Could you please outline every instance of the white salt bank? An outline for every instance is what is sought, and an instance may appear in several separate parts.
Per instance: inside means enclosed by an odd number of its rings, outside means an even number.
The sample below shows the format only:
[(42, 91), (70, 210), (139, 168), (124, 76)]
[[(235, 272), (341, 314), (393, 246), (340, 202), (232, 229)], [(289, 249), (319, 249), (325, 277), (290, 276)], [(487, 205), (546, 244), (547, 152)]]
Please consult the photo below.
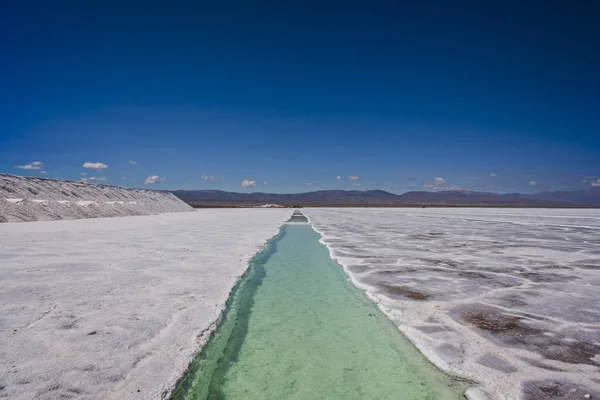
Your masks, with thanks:
[(472, 399), (571, 399), (600, 398), (600, 210), (488, 209), (307, 209), (303, 210), (316, 230), (320, 232), (333, 257), (342, 265), (354, 284), (364, 290), (428, 358), (442, 369), (477, 381), (481, 386), (466, 392)]
[(195, 212), (131, 217), (62, 221), (0, 224), (0, 386), (0, 396), (15, 399), (159, 399), (168, 393), (184, 372), (192, 357), (213, 330), (233, 286), (248, 266), (248, 262), (278, 230), (290, 214), (289, 210), (244, 209), (240, 210), (203, 210)]

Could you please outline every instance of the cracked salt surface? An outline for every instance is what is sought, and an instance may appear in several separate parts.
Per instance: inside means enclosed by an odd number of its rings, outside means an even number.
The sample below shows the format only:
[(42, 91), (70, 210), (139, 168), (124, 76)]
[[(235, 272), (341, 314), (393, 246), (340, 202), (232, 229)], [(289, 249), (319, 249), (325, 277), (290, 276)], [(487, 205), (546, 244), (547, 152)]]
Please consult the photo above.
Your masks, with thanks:
[(278, 230), (289, 216), (289, 210), (267, 209), (216, 210), (161, 215), (62, 221), (0, 224), (0, 398), (23, 399), (158, 399), (164, 397), (184, 372), (193, 356), (214, 328), (231, 290), (248, 266), (248, 262)]
[(314, 228), (320, 232), (333, 257), (343, 266), (354, 284), (364, 290), (429, 359), (442, 369), (480, 382), (481, 386), (468, 391), (468, 397), (476, 399), (564, 399), (600, 398), (600, 210), (491, 209), (430, 209), (304, 209)]

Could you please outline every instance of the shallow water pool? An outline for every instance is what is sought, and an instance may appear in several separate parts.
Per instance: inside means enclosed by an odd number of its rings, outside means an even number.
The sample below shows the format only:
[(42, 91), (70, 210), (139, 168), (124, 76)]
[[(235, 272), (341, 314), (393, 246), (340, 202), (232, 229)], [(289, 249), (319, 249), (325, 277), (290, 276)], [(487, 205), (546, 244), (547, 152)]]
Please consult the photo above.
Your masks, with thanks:
[(228, 309), (217, 331), (194, 361), (172, 395), (173, 399), (437, 399), (461, 399), (468, 383), (446, 376), (425, 359), (363, 293), (350, 284), (342, 270), (329, 256), (328, 250), (319, 242), (319, 235), (307, 224), (291, 224), (283, 227), (281, 233), (252, 262), (247, 276), (240, 282), (228, 304)]

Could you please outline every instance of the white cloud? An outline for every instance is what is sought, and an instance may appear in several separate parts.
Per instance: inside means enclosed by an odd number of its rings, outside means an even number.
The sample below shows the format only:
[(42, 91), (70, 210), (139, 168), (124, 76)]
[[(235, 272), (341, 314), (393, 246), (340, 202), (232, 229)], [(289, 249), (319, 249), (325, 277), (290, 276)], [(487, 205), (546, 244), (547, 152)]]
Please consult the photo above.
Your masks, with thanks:
[(529, 180), (529, 185), (532, 186), (536, 186), (537, 184), (537, 182), (533, 180), (531, 180), (530, 182)]
[(586, 176), (583, 180), (582, 182), (584, 183), (588, 183), (591, 187), (600, 187), (600, 178), (599, 178), (595, 176)]
[(167, 178), (156, 175), (151, 175), (146, 178), (144, 182), (146, 184), (152, 184), (161, 183), (165, 181), (166, 179)]
[(352, 181), (356, 181), (360, 180), (360, 177), (355, 175), (345, 176), (337, 175), (336, 178), (336, 180), (341, 181), (339, 180)]
[(129, 160), (128, 164), (131, 165), (135, 165), (139, 164), (137, 162), (133, 160)]
[(81, 176), (85, 176), (88, 174), (85, 172), (81, 172), (80, 174)]
[(309, 186), (313, 186), (313, 183), (311, 182), (306, 182), (305, 185), (306, 186), (311, 187)]
[(15, 166), (15, 168), (29, 170), (39, 170), (43, 169), (44, 165), (42, 162), (38, 161), (35, 161), (28, 164), (23, 165), (19, 165)]
[(245, 179), (241, 184), (241, 186), (246, 187), (254, 187), (256, 186), (256, 182), (255, 180), (251, 180)]
[(40, 170), (39, 173), (42, 174), (47, 174), (47, 171), (43, 170)]
[(109, 167), (105, 164), (100, 162), (94, 162), (96, 163), (90, 162), (86, 162), (83, 164), (83, 168), (95, 169), (99, 170), (100, 169), (105, 169)]
[(202, 175), (201, 178), (201, 180), (205, 182), (209, 181), (213, 181), (217, 178), (214, 176), (213, 176)]
[(269, 183), (266, 181), (262, 183), (265, 185), (266, 185)]
[(122, 180), (126, 180), (128, 178), (124, 176), (121, 177)]
[(490, 173), (489, 176), (492, 177), (496, 177), (499, 176), (495, 173)]
[(445, 179), (440, 177), (437, 177), (433, 179), (433, 183), (439, 185), (446, 185), (448, 183)]

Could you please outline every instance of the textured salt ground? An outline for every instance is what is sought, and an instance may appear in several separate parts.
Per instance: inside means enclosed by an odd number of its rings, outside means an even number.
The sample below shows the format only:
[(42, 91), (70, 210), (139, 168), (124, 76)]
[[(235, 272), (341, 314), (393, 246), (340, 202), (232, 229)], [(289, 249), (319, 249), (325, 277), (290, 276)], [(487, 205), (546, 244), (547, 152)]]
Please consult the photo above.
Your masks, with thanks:
[(249, 259), (275, 234), (290, 214), (289, 210), (263, 209), (212, 210), (151, 216), (5, 224), (0, 224), (0, 396), (15, 399), (158, 399), (168, 393), (214, 326), (235, 283), (247, 268)]
[(89, 184), (77, 182), (43, 178), (28, 177), (0, 174), (0, 222), (16, 222), (46, 220), (77, 219), (124, 216), (149, 215), (170, 212), (192, 211), (192, 208), (171, 193), (106, 185)]
[(481, 383), (480, 388), (468, 392), (471, 398), (524, 399), (600, 398), (600, 210), (416, 209), (306, 209), (305, 212), (336, 260), (342, 264), (355, 285), (365, 290), (421, 351), (442, 369), (468, 377)]

